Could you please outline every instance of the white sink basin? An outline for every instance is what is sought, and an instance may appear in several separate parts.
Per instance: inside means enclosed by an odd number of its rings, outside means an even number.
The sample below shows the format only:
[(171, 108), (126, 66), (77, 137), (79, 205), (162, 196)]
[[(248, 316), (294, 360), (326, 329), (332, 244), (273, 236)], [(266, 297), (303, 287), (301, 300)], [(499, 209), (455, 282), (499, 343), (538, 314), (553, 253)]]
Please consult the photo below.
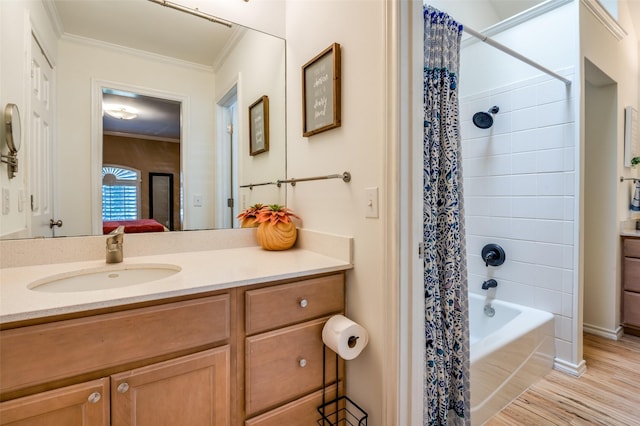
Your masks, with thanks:
[(55, 275), (38, 280), (28, 285), (29, 289), (36, 291), (56, 293), (92, 291), (125, 287), (159, 280), (175, 274), (181, 271), (180, 266), (169, 264), (117, 264), (88, 269), (79, 270)]

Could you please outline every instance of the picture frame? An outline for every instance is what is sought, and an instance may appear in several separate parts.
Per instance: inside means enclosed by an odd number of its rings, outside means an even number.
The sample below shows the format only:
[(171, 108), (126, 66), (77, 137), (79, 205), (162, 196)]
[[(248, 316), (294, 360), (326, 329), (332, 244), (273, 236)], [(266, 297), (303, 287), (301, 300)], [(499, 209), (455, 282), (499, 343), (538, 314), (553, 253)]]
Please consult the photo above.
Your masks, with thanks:
[(337, 42), (333, 44), (302, 66), (302, 76), (303, 136), (308, 137), (341, 126), (341, 46)]
[(252, 156), (269, 151), (269, 101), (267, 95), (261, 97), (249, 106), (249, 154)]

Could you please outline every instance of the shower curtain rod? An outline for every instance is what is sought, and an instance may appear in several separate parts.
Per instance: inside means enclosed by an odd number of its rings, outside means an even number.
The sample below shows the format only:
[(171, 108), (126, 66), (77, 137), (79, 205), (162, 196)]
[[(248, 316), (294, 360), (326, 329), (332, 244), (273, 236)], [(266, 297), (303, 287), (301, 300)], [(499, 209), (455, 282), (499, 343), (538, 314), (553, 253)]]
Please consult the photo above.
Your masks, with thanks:
[(476, 38), (504, 52), (505, 53), (522, 61), (555, 78), (563, 82), (568, 86), (571, 85), (571, 81), (537, 63), (515, 51), (495, 41), (487, 36), (464, 25), (463, 26), (463, 31)]

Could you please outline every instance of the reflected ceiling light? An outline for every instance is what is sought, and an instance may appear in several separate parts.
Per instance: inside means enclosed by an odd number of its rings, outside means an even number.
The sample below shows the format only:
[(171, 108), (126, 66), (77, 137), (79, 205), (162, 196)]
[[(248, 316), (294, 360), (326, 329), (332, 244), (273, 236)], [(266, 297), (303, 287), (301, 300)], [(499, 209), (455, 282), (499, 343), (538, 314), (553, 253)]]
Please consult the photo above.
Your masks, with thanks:
[(108, 115), (114, 118), (124, 120), (129, 120), (133, 119), (137, 117), (137, 110), (133, 108), (125, 106), (119, 105), (105, 105), (104, 110)]

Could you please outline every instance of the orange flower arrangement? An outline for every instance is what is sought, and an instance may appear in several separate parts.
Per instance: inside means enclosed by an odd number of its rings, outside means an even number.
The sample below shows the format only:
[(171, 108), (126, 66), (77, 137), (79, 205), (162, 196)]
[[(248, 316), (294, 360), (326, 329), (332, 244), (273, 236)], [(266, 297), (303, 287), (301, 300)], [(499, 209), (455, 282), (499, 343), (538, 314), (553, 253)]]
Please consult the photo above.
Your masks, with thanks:
[(300, 219), (292, 210), (286, 207), (274, 204), (263, 207), (257, 211), (255, 216), (257, 223), (263, 223), (268, 222), (273, 225), (277, 224), (278, 222), (287, 223), (291, 223), (291, 217), (296, 217), (294, 218)]
[(246, 209), (241, 213), (237, 217), (241, 223), (242, 227), (256, 227), (260, 224), (257, 221), (257, 216), (260, 211), (266, 207), (262, 204), (258, 203)]
[(267, 250), (285, 250), (292, 247), (296, 241), (297, 235), (296, 225), (291, 218), (294, 217), (300, 219), (293, 211), (283, 206), (273, 204), (260, 209), (256, 214), (255, 222), (259, 224), (256, 234), (256, 237), (261, 247)]

